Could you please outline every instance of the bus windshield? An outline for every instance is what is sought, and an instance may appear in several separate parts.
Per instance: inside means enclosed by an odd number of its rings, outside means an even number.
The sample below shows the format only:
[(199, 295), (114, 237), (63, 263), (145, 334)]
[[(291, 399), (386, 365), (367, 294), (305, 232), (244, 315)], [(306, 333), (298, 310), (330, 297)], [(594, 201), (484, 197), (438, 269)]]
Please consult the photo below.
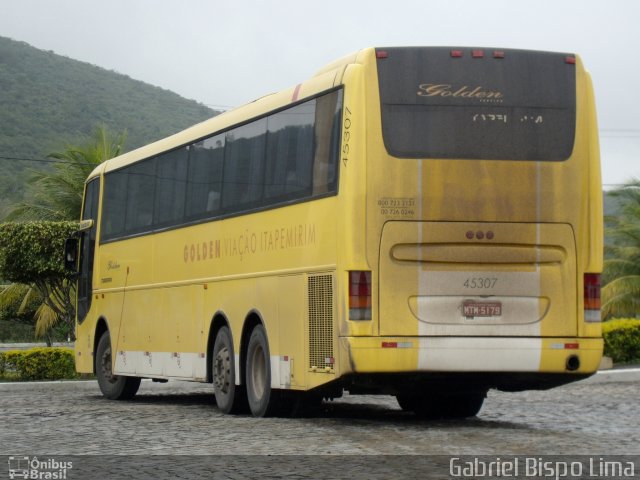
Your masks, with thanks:
[(491, 50), (459, 51), (444, 47), (430, 48), (399, 48), (377, 49), (378, 69), (384, 142), (389, 154), (401, 158), (470, 159), (561, 161), (569, 158), (573, 150), (576, 112), (575, 56), (567, 54), (513, 50)]

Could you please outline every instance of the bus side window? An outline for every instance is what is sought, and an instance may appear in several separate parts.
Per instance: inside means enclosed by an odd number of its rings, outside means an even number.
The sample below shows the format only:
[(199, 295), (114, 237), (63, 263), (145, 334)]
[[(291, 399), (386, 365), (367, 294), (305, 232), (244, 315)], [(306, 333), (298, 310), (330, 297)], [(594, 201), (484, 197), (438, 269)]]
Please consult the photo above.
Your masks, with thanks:
[(308, 197), (311, 193), (311, 180), (313, 157), (313, 128), (316, 100), (312, 100), (270, 116), (268, 120), (268, 132), (265, 177), (265, 200), (276, 201)]
[(127, 199), (127, 182), (128, 176), (125, 169), (105, 174), (104, 189), (104, 206), (102, 220), (102, 239), (107, 240), (124, 235), (125, 231), (125, 211)]
[(155, 189), (156, 185), (155, 179), (156, 175), (156, 159), (154, 158), (133, 165), (126, 168), (129, 175), (127, 186), (127, 205), (125, 219), (125, 230), (127, 234), (146, 231), (150, 231), (153, 220), (153, 213)]
[(267, 120), (262, 119), (257, 121), (247, 124), (227, 132), (226, 139), (224, 175), (224, 189), (222, 193), (222, 208), (229, 212), (237, 212), (256, 206), (261, 202), (263, 194), (265, 145)]
[(222, 166), (224, 158), (225, 140), (225, 135), (221, 134), (198, 142), (190, 147), (186, 208), (186, 219), (213, 217), (220, 209), (221, 204)]
[(339, 113), (341, 109), (342, 91), (337, 91), (318, 98), (315, 119), (315, 143), (316, 147), (313, 172), (313, 196), (335, 191), (336, 185), (337, 161), (337, 154), (339, 135), (339, 126), (340, 118)]
[(154, 217), (154, 225), (159, 227), (176, 225), (182, 222), (184, 217), (187, 185), (187, 166), (189, 150), (186, 146), (181, 148), (164, 153), (157, 157), (155, 198)]

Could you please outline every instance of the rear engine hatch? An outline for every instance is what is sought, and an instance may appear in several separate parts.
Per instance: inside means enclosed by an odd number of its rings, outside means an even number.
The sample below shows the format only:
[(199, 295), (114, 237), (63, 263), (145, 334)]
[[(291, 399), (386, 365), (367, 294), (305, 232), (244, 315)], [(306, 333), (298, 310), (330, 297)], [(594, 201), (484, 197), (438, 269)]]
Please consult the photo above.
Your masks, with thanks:
[(380, 252), (378, 305), (380, 334), (385, 336), (422, 335), (451, 336), (573, 336), (577, 334), (576, 275), (575, 239), (570, 225), (560, 224), (432, 222), (389, 221), (384, 225)]

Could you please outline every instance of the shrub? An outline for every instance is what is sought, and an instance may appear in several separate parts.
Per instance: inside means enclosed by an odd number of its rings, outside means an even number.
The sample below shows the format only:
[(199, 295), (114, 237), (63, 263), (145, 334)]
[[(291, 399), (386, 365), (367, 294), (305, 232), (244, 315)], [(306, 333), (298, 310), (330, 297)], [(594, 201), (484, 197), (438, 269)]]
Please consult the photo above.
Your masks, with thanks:
[(640, 362), (640, 320), (634, 319), (617, 319), (603, 323), (602, 327), (604, 340), (604, 354), (612, 358), (614, 362), (629, 363), (636, 362)]
[(0, 223), (0, 276), (3, 280), (31, 286), (38, 292), (40, 299), (37, 315), (36, 334), (42, 336), (55, 325), (60, 322), (66, 325), (68, 334), (73, 338), (75, 312), (73, 299), (74, 291), (74, 272), (65, 269), (64, 254), (65, 241), (78, 230), (78, 222), (41, 222), (10, 223)]
[(78, 227), (78, 222), (42, 222), (8, 223), (0, 223), (0, 272), (4, 280), (26, 284), (37, 282), (51, 282), (58, 284), (64, 281), (73, 279), (73, 273), (66, 270), (64, 266), (64, 250), (65, 240), (76, 232)]
[(29, 350), (17, 350), (0, 352), (0, 378), (16, 380), (43, 380), (74, 379), (79, 377), (75, 370), (74, 352), (72, 348), (50, 347), (44, 347), (40, 348), (33, 348)]

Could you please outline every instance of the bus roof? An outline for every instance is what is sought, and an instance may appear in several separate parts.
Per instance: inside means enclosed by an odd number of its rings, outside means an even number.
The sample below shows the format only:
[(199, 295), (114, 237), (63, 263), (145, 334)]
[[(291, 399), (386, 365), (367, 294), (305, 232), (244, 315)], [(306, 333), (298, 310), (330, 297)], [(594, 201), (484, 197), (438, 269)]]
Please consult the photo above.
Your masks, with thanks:
[[(220, 114), (175, 134), (128, 152), (102, 163), (89, 175), (88, 180), (107, 172), (119, 169), (127, 165), (185, 145), (206, 137), (218, 132), (222, 132), (309, 97), (338, 85), (342, 82), (342, 75), (348, 66), (352, 64), (364, 64), (375, 60), (375, 52), (385, 50), (385, 48), (368, 47), (344, 56), (328, 64), (316, 72), (311, 78), (304, 82), (276, 93), (269, 94), (236, 108)], [(471, 52), (478, 49), (468, 47), (399, 47), (408, 49), (421, 48), (427, 49), (432, 48), (436, 49), (449, 48), (453, 51)], [(575, 55), (576, 66), (581, 69), (582, 65), (579, 57)], [(485, 48), (486, 52), (496, 50), (491, 48)], [(504, 49), (500, 50), (513, 52), (518, 50)]]
[(106, 161), (100, 165), (90, 174), (88, 180), (110, 171), (117, 170), (129, 164), (157, 155), (161, 153), (193, 142), (217, 132), (222, 132), (279, 109), (313, 96), (331, 88), (340, 83), (341, 78), (340, 74), (348, 64), (355, 61), (356, 55), (351, 55), (351, 61), (345, 62), (347, 57), (334, 63), (318, 72), (307, 81), (276, 93), (269, 94), (232, 110), (227, 111), (170, 136), (128, 152)]

